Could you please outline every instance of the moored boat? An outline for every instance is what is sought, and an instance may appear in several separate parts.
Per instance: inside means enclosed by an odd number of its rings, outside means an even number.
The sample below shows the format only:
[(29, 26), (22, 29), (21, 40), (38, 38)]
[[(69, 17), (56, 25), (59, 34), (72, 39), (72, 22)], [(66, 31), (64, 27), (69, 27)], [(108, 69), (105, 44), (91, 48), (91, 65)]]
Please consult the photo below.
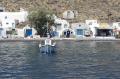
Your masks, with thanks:
[(39, 44), (39, 48), (41, 53), (51, 54), (56, 52), (56, 43), (52, 43), (52, 40), (50, 38), (46, 38), (48, 39), (45, 39), (45, 41), (43, 45), (41, 44)]

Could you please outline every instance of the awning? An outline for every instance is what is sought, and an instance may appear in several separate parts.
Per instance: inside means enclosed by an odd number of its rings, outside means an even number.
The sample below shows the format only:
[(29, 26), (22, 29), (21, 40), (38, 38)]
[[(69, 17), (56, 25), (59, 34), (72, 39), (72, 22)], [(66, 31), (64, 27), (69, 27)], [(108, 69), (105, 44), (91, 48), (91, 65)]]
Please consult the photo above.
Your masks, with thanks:
[(112, 29), (114, 28), (110, 27), (111, 26), (107, 23), (100, 23), (100, 27), (99, 25), (98, 29)]

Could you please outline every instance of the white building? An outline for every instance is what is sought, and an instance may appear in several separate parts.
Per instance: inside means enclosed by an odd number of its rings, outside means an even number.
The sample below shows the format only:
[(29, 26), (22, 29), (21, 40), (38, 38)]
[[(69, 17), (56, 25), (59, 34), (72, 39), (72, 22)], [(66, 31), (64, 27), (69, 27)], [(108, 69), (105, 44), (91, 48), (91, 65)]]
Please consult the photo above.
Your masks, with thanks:
[(59, 38), (60, 37), (62, 36), (64, 31), (70, 28), (70, 26), (69, 22), (65, 21), (67, 20), (59, 19), (60, 18), (56, 19), (55, 20), (55, 27), (53, 31), (56, 31), (58, 33), (56, 34)]
[(32, 28), (28, 25), (26, 25), (23, 29), (24, 33), (23, 31), (25, 37), (30, 37), (28, 36), (32, 37), (31, 36), (33, 37), (37, 32), (34, 28)]
[(24, 22), (27, 20), (28, 12), (26, 11), (21, 11), (19, 12), (0, 12), (0, 19), (2, 23), (2, 27), (5, 28), (12, 28), (10, 27), (15, 28), (15, 22), (18, 21), (19, 23)]
[(68, 10), (63, 13), (63, 18), (66, 19), (74, 19), (75, 18), (75, 14), (72, 10)]
[(5, 29), (0, 26), (0, 38), (6, 38), (6, 29)]
[(113, 30), (115, 34), (116, 35), (120, 36), (120, 22), (114, 22), (112, 25), (112, 26), (114, 30)]
[(84, 23), (73, 23), (72, 22), (71, 27), (74, 31), (73, 34), (74, 32), (75, 37), (79, 38), (80, 37), (84, 37), (90, 35), (89, 28), (90, 27), (86, 27), (88, 26)]
[(89, 26), (92, 33), (92, 37), (95, 37), (96, 35), (96, 28), (99, 27), (99, 22), (98, 24), (97, 20), (86, 20), (85, 23)]
[(2, 20), (2, 27), (6, 29), (7, 30), (14, 28), (15, 28), (15, 20), (11, 18), (11, 19), (6, 17), (6, 19)]
[(2, 27), (1, 21), (0, 23), (0, 38), (2, 38), (6, 37), (6, 29)]
[[(20, 12), (0, 12), (0, 21), (1, 27), (0, 25), (1, 31), (0, 29), (1, 33), (0, 36), (3, 36), (1, 37), (6, 36), (6, 33), (5, 35), (6, 31), (12, 30), (10, 29), (15, 29), (16, 25), (16, 22), (21, 23), (21, 22), (25, 22), (27, 20), (28, 12), (23, 10), (20, 10)], [(4, 31), (4, 35), (3, 33)]]
[(117, 29), (120, 30), (120, 22), (114, 22), (112, 26), (112, 27)]
[(19, 29), (21, 28), (16, 28), (18, 38), (19, 37), (34, 37), (36, 35), (37, 31), (33, 28), (32, 28), (27, 25), (28, 26), (24, 26), (26, 27)]

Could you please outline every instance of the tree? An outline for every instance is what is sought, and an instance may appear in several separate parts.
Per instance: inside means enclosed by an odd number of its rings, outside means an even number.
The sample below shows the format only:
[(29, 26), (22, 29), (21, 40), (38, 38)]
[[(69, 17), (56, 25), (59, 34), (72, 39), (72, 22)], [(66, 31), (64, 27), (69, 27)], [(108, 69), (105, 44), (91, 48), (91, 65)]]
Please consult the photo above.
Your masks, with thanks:
[[(38, 35), (43, 36), (41, 37), (46, 36), (47, 32), (47, 28), (49, 32), (51, 28), (50, 25), (51, 27), (54, 23), (54, 19), (52, 15), (52, 12), (51, 11), (47, 11), (44, 9), (39, 9), (41, 10), (33, 11), (28, 15), (28, 17), (29, 21), (33, 28), (34, 27), (37, 31)], [(47, 22), (48, 24), (48, 29), (47, 26)]]

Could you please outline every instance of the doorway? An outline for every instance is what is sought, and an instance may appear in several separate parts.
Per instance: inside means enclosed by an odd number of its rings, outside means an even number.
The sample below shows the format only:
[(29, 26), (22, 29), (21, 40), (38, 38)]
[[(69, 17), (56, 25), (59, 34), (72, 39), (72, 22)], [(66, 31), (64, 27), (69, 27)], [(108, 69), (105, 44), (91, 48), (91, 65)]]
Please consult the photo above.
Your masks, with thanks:
[(96, 33), (97, 31), (97, 36), (105, 36), (106, 37), (113, 36), (113, 30), (111, 29), (97, 29)]

